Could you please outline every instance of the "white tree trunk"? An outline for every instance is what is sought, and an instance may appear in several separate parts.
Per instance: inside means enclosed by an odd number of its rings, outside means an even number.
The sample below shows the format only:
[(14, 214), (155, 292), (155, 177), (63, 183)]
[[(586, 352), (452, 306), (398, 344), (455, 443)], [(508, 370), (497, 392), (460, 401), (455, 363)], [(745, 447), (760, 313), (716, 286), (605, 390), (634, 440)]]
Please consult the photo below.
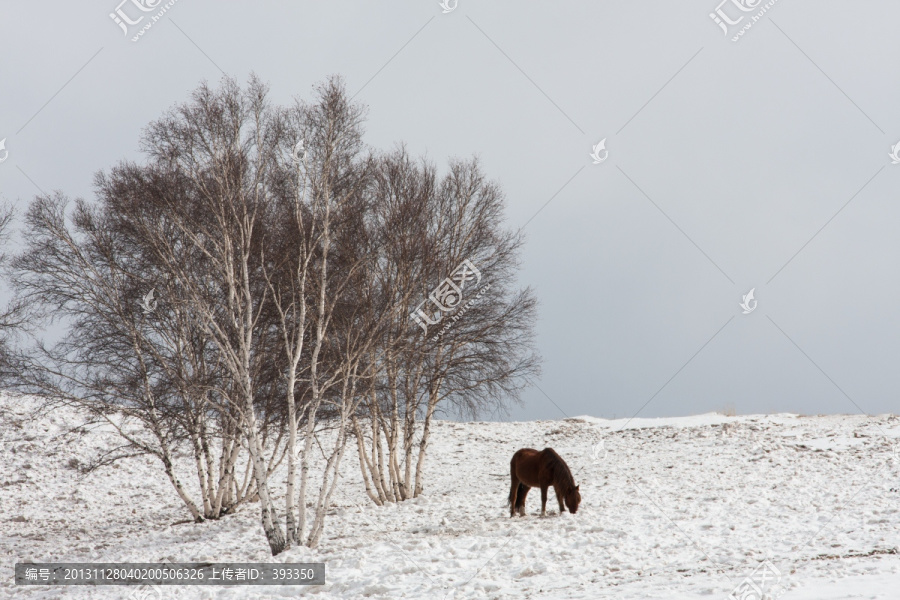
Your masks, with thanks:
[[(328, 509), (331, 504), (331, 499), (339, 477), (340, 466), (346, 445), (346, 420), (343, 421), (335, 445), (335, 450), (329, 460), (323, 475), (323, 480), (315, 519), (307, 545), (311, 548), (315, 548), (319, 543)], [(328, 484), (329, 472), (331, 473), (331, 480)]]
[(174, 466), (172, 462), (168, 447), (165, 443), (162, 443), (162, 454), (161, 458), (167, 476), (180, 497), (187, 507), (194, 520), (200, 522), (203, 518), (195, 503), (191, 499), (185, 490), (181, 482), (176, 475), (174, 471)]
[(367, 495), (376, 505), (381, 506), (384, 504), (384, 500), (377, 488), (377, 483), (375, 483), (376, 474), (367, 454), (362, 430), (355, 415), (352, 418), (353, 431), (357, 441), (357, 448), (361, 473)]
[(430, 433), (430, 426), (440, 397), (438, 392), (432, 391), (429, 396), (429, 401), (423, 426), (422, 437), (419, 446), (415, 477), (415, 486), (414, 497), (418, 497), (423, 490), (423, 473), (426, 454)]
[(267, 470), (263, 454), (263, 450), (257, 428), (257, 424), (252, 399), (247, 397), (245, 407), (246, 432), (250, 457), (253, 464), (253, 468), (260, 504), (262, 525), (273, 556), (277, 555), (285, 549), (286, 541), (269, 494)]
[(295, 397), (296, 366), (292, 364), (288, 374), (288, 388), (287, 392), (288, 414), (288, 468), (285, 505), (286, 517), (286, 539), (289, 546), (298, 542), (297, 531), (297, 526), (295, 518), (295, 500), (294, 491), (296, 471), (297, 427)]
[(389, 484), (390, 476), (385, 467), (385, 458), (382, 443), (382, 416), (373, 390), (373, 399), (374, 411), (371, 423), (373, 439), (372, 458), (372, 463), (376, 466), (377, 472), (376, 482), (379, 489), (387, 501), (395, 502), (398, 500)]
[(298, 517), (297, 533), (298, 539), (303, 540), (307, 536), (306, 497), (309, 477), (311, 454), (314, 437), (314, 427), (317, 413), (318, 405), (310, 405), (305, 432), (304, 448), (301, 455), (300, 466), (300, 483), (297, 502), (299, 514)]

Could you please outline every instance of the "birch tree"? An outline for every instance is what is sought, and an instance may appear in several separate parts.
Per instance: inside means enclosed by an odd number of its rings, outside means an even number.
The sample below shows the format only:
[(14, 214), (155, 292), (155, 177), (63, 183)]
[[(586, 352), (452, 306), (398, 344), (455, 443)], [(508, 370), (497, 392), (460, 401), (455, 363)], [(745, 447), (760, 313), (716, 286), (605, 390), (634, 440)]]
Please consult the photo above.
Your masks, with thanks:
[[(9, 298), (7, 303), (0, 312), (0, 384), (6, 386), (15, 384), (16, 375), (22, 367), (17, 365), (18, 361), (14, 358), (15, 352), (10, 343), (16, 338), (18, 334), (26, 329), (29, 322), (29, 316), (28, 305), (15, 298)], [(0, 208), (0, 269), (7, 269), (8, 257), (4, 250), (11, 235), (10, 226), (14, 219), (15, 211), (11, 205), (3, 204)], [(9, 274), (4, 272), (4, 278), (8, 280)], [(4, 289), (5, 294), (9, 291)]]
[[(286, 505), (289, 539), (312, 546), (318, 543), (338, 472), (346, 439), (346, 424), (353, 409), (356, 376), (360, 359), (359, 344), (354, 336), (346, 336), (340, 342), (334, 330), (336, 312), (345, 304), (369, 259), (367, 255), (353, 250), (363, 230), (360, 216), (366, 212), (364, 193), (368, 184), (369, 168), (362, 141), (363, 108), (351, 102), (340, 78), (332, 78), (317, 87), (315, 102), (298, 102), (283, 115), (287, 128), (299, 142), (288, 148), (297, 166), (297, 182), (291, 204), (286, 207), (288, 228), (284, 232), (291, 271), (286, 284), (272, 290), (279, 316), (287, 361), (289, 453)], [(335, 442), (322, 473), (312, 525), (308, 526), (307, 499), (314, 446), (320, 413), (329, 398), (339, 398), (331, 413), (340, 415)], [(296, 407), (296, 384), (300, 359), (305, 357), (306, 391), (300, 411)], [(297, 466), (299, 470), (296, 522), (294, 518), (294, 486)], [(310, 343), (306, 356), (303, 339), (308, 326)], [(300, 446), (297, 434), (298, 422), (305, 423)], [(293, 461), (295, 455), (299, 457), (298, 466)]]
[[(442, 405), (447, 412), (473, 416), (481, 412), (502, 411), (509, 401), (515, 401), (528, 378), (537, 374), (539, 365), (533, 342), (535, 302), (530, 289), (516, 290), (514, 277), (523, 236), (505, 230), (502, 221), (503, 196), (498, 186), (486, 179), (476, 161), (451, 161), (450, 171), (437, 183), (434, 168), (424, 162), (414, 163), (402, 148), (380, 162), (376, 206), (382, 207), (383, 286), (393, 291), (393, 300), (400, 309), (392, 326), (382, 340), (377, 383), (362, 405), (368, 426), (364, 432), (360, 418), (353, 420), (361, 471), (369, 497), (378, 504), (415, 497), (424, 490), (424, 469), (432, 421)], [(454, 272), (462, 273), (461, 287), (475, 278), (472, 269), (477, 269), (479, 288), (455, 293), (453, 311), (436, 311), (433, 305), (423, 322), (432, 321), (424, 335), (409, 319)]]
[[(273, 110), (266, 99), (266, 87), (254, 78), (244, 91), (229, 79), (217, 90), (201, 85), (190, 102), (179, 105), (149, 127), (143, 143), (157, 170), (173, 182), (182, 182), (183, 192), (193, 201), (184, 203), (178, 195), (167, 194), (161, 198), (168, 224), (178, 235), (158, 235), (153, 244), (159, 261), (170, 267), (180, 282), (184, 301), (215, 349), (230, 383), (227, 400), (239, 416), (241, 433), (246, 441), (260, 509), (263, 529), (273, 556), (283, 551), (287, 544), (272, 494), (264, 440), (265, 418), (258, 410), (262, 394), (259, 376), (266, 359), (261, 349), (268, 346), (263, 318), (270, 298), (262, 274), (266, 245), (265, 223), (271, 215), (268, 201), (270, 174), (277, 168), (271, 119)], [(184, 263), (184, 246), (191, 249), (196, 260)], [(148, 227), (146, 234), (152, 237), (157, 231)]]
[[(158, 457), (169, 480), (194, 520), (200, 521), (225, 514), (246, 498), (249, 490), (236, 488), (234, 470), (240, 448), (226, 414), (215, 412), (213, 389), (217, 373), (205, 345), (187, 320), (158, 307), (159, 300), (152, 300), (152, 311), (141, 291), (155, 289), (168, 296), (166, 285), (136, 250), (138, 246), (118, 235), (114, 217), (101, 208), (79, 201), (72, 212), (67, 212), (68, 202), (62, 195), (35, 198), (28, 211), (24, 233), (25, 250), (13, 259), (13, 280), (20, 300), (69, 325), (62, 340), (50, 348), (39, 342), (31, 352), (22, 354), (18, 383), (23, 390), (42, 395), (49, 403), (64, 402), (85, 410), (90, 417), (111, 424), (125, 443), (95, 460), (94, 468), (140, 452)], [(180, 478), (172, 457), (181, 443), (190, 442), (195, 465), (200, 500)], [(216, 443), (222, 444), (217, 465), (213, 454)]]

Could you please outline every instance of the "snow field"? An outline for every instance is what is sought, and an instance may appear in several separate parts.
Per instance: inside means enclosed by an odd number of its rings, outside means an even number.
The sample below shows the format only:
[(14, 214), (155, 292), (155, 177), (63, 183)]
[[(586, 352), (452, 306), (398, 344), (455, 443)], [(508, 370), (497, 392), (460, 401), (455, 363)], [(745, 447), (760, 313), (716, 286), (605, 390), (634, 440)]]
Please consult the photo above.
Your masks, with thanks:
[[(215, 522), (173, 524), (188, 517), (155, 458), (134, 457), (86, 475), (71, 467), (120, 444), (108, 426), (64, 434), (82, 422), (71, 408), (33, 414), (33, 402), (2, 395), (0, 401), (0, 598), (125, 598), (139, 590), (123, 587), (16, 587), (12, 582), (12, 564), (27, 561), (64, 562), (221, 561), (326, 562), (328, 585), (316, 587), (162, 587), (163, 598), (509, 598), (724, 598), (766, 558), (780, 571), (786, 599), (900, 598), (900, 463), (893, 449), (900, 434), (898, 417), (768, 415), (729, 417), (714, 415), (666, 419), (607, 420), (585, 417), (560, 421), (469, 423), (441, 421), (434, 424), (423, 497), (378, 508), (364, 496), (354, 444), (347, 449), (342, 466), (343, 479), (319, 549), (296, 548), (270, 558), (254, 502)], [(525, 519), (508, 517), (509, 459), (519, 447), (554, 447), (570, 466), (584, 498), (578, 513), (557, 515), (555, 494), (549, 491), (547, 518), (539, 518), (540, 490), (530, 491)], [(192, 482), (190, 461), (184, 456), (179, 464), (184, 481)]]

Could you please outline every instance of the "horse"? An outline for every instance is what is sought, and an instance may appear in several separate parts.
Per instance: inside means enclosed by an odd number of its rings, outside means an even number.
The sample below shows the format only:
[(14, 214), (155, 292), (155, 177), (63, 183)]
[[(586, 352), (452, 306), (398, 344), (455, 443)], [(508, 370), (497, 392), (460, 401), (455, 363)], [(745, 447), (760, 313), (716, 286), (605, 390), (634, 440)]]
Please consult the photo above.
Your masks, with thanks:
[(546, 516), (546, 508), (548, 489), (552, 484), (559, 505), (560, 515), (564, 509), (564, 502), (570, 513), (575, 514), (581, 501), (579, 486), (575, 484), (574, 479), (564, 460), (551, 448), (546, 448), (542, 451), (529, 448), (523, 448), (514, 453), (510, 463), (511, 487), (508, 502), (511, 518), (517, 511), (521, 517), (525, 515), (524, 505), (527, 494), (531, 487), (540, 487), (542, 504), (541, 517)]

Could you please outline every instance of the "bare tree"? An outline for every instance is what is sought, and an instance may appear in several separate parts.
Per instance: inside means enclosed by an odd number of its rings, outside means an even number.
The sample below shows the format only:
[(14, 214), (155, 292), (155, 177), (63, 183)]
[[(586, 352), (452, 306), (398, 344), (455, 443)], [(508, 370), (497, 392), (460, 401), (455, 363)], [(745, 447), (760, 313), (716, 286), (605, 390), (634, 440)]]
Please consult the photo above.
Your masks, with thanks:
[[(405, 435), (410, 429), (401, 390), (402, 364), (411, 364), (410, 355), (418, 354), (409, 327), (408, 314), (417, 301), (428, 249), (430, 212), (434, 207), (435, 175), (433, 167), (425, 163), (412, 161), (402, 148), (380, 158), (372, 191), (373, 197), (371, 218), (377, 240), (373, 270), (384, 301), (395, 309), (379, 340), (378, 348), (371, 360), (377, 376), (367, 388), (361, 415), (368, 420), (367, 434), (363, 432), (360, 419), (354, 416), (353, 423), (362, 474), (368, 495), (378, 504), (412, 497), (401, 472), (402, 457), (400, 444), (413, 439)], [(365, 450), (366, 437), (371, 445), (370, 451)]]
[[(26, 249), (13, 260), (13, 278), (21, 302), (43, 307), (45, 316), (68, 321), (68, 334), (51, 349), (39, 342), (31, 352), (22, 354), (17, 382), (25, 390), (40, 394), (50, 402), (71, 403), (113, 426), (126, 444), (99, 458), (94, 467), (140, 452), (157, 456), (170, 481), (194, 519), (216, 518), (247, 497), (247, 488), (234, 490), (233, 471), (240, 448), (225, 416), (213, 417), (208, 390), (216, 371), (196, 328), (180, 315), (155, 310), (159, 301), (140, 296), (143, 290), (166, 290), (164, 281), (153, 281), (158, 273), (141, 256), (129, 239), (121, 236), (110, 213), (78, 201), (68, 224), (65, 197), (38, 197), (29, 207), (24, 234)], [(199, 504), (176, 473), (173, 458), (176, 447), (184, 440), (191, 440), (201, 495)], [(211, 451), (216, 437), (221, 443), (218, 481), (213, 478), (214, 464)]]
[(424, 343), (422, 383), (425, 409), (416, 463), (414, 496), (423, 490), (423, 469), (432, 420), (441, 402), (449, 402), (454, 412), (472, 417), (483, 412), (503, 411), (509, 402), (515, 402), (530, 379), (539, 374), (539, 359), (534, 346), (534, 326), (536, 319), (536, 301), (530, 288), (516, 289), (515, 275), (519, 265), (519, 252), (524, 242), (521, 232), (506, 231), (503, 226), (503, 195), (498, 185), (487, 180), (476, 161), (453, 161), (437, 195), (438, 205), (436, 213), (442, 216), (435, 230), (436, 249), (434, 263), (467, 281), (477, 279), (481, 287), (466, 290), (452, 314), (447, 314), (448, 323)]
[[(254, 80), (243, 92), (232, 81), (216, 92), (202, 87), (193, 100), (150, 127), (145, 144), (159, 171), (181, 192), (164, 197), (165, 220), (176, 233), (161, 235), (149, 223), (141, 235), (152, 238), (157, 260), (177, 275), (186, 305), (214, 347), (231, 386), (228, 397), (240, 416), (242, 434), (247, 440), (265, 532), (274, 555), (295, 541), (314, 546), (319, 541), (346, 440), (346, 425), (353, 406), (361, 343), (332, 335), (333, 319), (369, 256), (350, 257), (364, 205), (369, 160), (362, 155), (362, 108), (351, 103), (339, 79), (333, 78), (318, 87), (316, 101), (280, 111), (268, 106), (265, 88)], [(329, 404), (341, 423), (319, 482), (312, 525), (308, 525), (307, 498), (314, 447), (322, 408)], [(278, 423), (279, 440), (287, 432), (284, 450), (288, 465), (286, 496), (287, 527), (282, 530), (273, 501), (270, 465), (279, 445), (266, 449), (267, 418), (275, 413), (287, 419)], [(294, 520), (295, 471), (299, 465), (298, 514)]]
[[(14, 352), (10, 345), (10, 341), (26, 329), (29, 322), (28, 305), (19, 299), (13, 298), (0, 311), (0, 384), (6, 385), (14, 385), (16, 375), (22, 367), (14, 357)], [(0, 268), (7, 269), (8, 256), (2, 250), (6, 245), (10, 236), (9, 228), (15, 215), (12, 205), (4, 204), (0, 206)], [(10, 275), (6, 274), (6, 279)]]
[[(421, 494), (424, 484), (424, 468), (432, 421), (442, 404), (448, 411), (472, 415), (491, 410), (503, 410), (506, 402), (515, 401), (528, 378), (537, 374), (539, 363), (532, 343), (536, 303), (530, 291), (513, 289), (518, 250), (523, 242), (520, 234), (504, 231), (502, 223), (503, 196), (496, 185), (485, 180), (476, 161), (451, 163), (450, 172), (437, 184), (433, 166), (413, 163), (402, 149), (381, 160), (376, 195), (382, 234), (382, 281), (399, 310), (391, 328), (382, 339), (377, 384), (371, 388), (363, 406), (369, 432), (364, 432), (359, 418), (354, 420), (361, 471), (368, 495), (376, 503), (403, 500)], [(410, 319), (410, 314), (425, 330), (424, 334)]]
[(150, 239), (158, 260), (174, 273), (181, 286), (182, 300), (214, 348), (228, 379), (228, 393), (223, 396), (239, 416), (240, 430), (246, 441), (260, 506), (262, 526), (274, 556), (286, 548), (286, 541), (273, 500), (265, 447), (265, 419), (258, 411), (264, 390), (260, 376), (264, 371), (266, 338), (273, 333), (263, 325), (270, 294), (261, 272), (266, 256), (266, 222), (271, 218), (267, 184), (278, 167), (271, 122), (273, 110), (267, 102), (265, 86), (253, 78), (245, 91), (229, 79), (216, 91), (204, 85), (195, 92), (191, 102), (180, 105), (148, 128), (143, 144), (158, 171), (176, 188), (181, 187), (189, 202), (179, 194), (164, 194), (161, 199), (167, 224), (175, 234), (148, 225), (142, 232)]
[[(336, 316), (368, 258), (365, 254), (352, 254), (360, 232), (359, 217), (366, 210), (362, 204), (368, 176), (368, 159), (362, 156), (362, 107), (351, 103), (341, 80), (335, 77), (318, 86), (314, 103), (299, 102), (281, 114), (281, 127), (285, 135), (282, 155), (293, 159), (296, 185), (280, 184), (285, 193), (273, 198), (278, 222), (277, 255), (284, 258), (267, 278), (282, 340), (285, 363), (288, 444), (288, 470), (286, 492), (287, 540), (313, 546), (318, 542), (336, 478), (346, 439), (344, 423), (352, 405), (359, 360), (358, 343), (337, 345), (332, 332)], [(323, 472), (311, 527), (307, 525), (307, 496), (312, 458), (321, 408), (330, 402), (335, 387), (341, 388), (331, 414), (341, 415), (336, 440)], [(298, 424), (303, 423), (302, 447), (298, 438)], [(296, 470), (300, 470), (295, 502)], [(310, 344), (305, 344), (305, 335), (309, 334)], [(300, 389), (301, 374), (304, 384)]]

